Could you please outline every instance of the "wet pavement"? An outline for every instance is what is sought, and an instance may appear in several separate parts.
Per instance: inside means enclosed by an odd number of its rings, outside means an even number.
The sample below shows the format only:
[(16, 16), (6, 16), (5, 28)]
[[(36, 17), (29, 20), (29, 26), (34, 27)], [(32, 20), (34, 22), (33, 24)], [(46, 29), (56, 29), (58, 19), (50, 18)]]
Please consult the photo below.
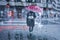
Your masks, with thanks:
[(3, 31), (0, 33), (0, 40), (59, 40), (55, 38), (47, 35), (42, 34), (44, 35), (38, 35), (34, 33), (30, 33), (26, 31), (22, 30), (10, 30), (6, 31), (7, 30)]
[[(12, 21), (14, 22), (11, 21), (7, 23), (5, 21), (5, 25), (4, 23), (0, 24), (0, 40), (60, 40), (60, 25), (55, 24), (57, 25), (50, 25), (52, 24), (47, 25), (49, 21), (48, 22), (44, 21), (47, 22), (43, 24), (39, 23), (35, 23), (35, 26), (33, 31), (30, 36), (30, 32), (28, 30), (28, 26), (26, 25), (26, 21), (22, 20), (23, 21)], [(52, 23), (54, 24), (53, 21)], [(47, 24), (46, 25), (46, 23), (47, 23)], [(13, 26), (13, 24), (14, 24), (14, 25)], [(44, 26), (44, 24), (45, 24), (45, 25)]]

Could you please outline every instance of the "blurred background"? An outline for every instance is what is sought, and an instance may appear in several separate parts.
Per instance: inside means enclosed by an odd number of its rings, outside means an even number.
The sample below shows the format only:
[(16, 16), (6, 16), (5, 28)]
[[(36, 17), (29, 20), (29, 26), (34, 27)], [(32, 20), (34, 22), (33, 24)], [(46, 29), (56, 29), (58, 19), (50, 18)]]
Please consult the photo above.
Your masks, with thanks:
[[(36, 16), (35, 22), (35, 26), (33, 31), (32, 34), (34, 37), (31, 37), (33, 38), (29, 40), (60, 40), (60, 0), (0, 0), (0, 40), (16, 40), (14, 39), (18, 40), (20, 40), (20, 36), (21, 38), (20, 34), (23, 35), (22, 39), (25, 40), (25, 39), (28, 40), (30, 39), (26, 36), (29, 35), (28, 26), (26, 24), (26, 14), (30, 11), (25, 8), (28, 7), (31, 5), (34, 5), (39, 7), (43, 9), (41, 14), (42, 14), (40, 17), (38, 13), (40, 12), (35, 12), (37, 17)], [(16, 36), (18, 38), (16, 39)]]

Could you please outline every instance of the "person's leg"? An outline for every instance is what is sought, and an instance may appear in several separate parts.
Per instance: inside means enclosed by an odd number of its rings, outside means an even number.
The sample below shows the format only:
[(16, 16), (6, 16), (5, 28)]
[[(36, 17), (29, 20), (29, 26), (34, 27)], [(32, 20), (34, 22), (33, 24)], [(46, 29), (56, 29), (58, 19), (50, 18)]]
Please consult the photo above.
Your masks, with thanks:
[(32, 32), (33, 31), (33, 27), (29, 27), (29, 32)]
[(29, 32), (31, 32), (31, 27), (29, 27)]
[(32, 32), (32, 27), (29, 27), (29, 32)]

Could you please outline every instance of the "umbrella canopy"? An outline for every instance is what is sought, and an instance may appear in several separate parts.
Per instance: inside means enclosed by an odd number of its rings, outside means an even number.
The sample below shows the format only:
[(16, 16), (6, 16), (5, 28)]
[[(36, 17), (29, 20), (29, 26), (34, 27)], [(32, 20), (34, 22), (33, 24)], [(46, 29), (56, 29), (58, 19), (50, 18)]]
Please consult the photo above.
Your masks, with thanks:
[(31, 5), (27, 7), (26, 8), (26, 9), (34, 12), (42, 12), (43, 10), (43, 8), (38, 7), (40, 6)]

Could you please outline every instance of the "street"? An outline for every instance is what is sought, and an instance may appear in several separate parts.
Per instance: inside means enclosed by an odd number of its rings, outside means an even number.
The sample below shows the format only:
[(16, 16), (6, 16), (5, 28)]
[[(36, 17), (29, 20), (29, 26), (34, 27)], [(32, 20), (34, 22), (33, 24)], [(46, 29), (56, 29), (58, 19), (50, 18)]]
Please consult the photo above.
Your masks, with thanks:
[(60, 0), (0, 0), (0, 40), (60, 40)]
[[(2, 24), (2, 23), (0, 24), (0, 40), (8, 40), (8, 32), (10, 36), (10, 40), (15, 40), (15, 37), (17, 33), (17, 35), (20, 35), (20, 34), (23, 35), (23, 40), (25, 39), (28, 40), (28, 37), (27, 37), (31, 33), (29, 32), (28, 26), (26, 25), (26, 20), (22, 20), (22, 21), (20, 20), (20, 21), (6, 21), (5, 24)], [(50, 24), (47, 23), (47, 24), (42, 24), (42, 23), (35, 22), (35, 26), (33, 31), (32, 34), (34, 37), (33, 36), (31, 40), (33, 40), (33, 37), (35, 40), (39, 40), (39, 38), (41, 38), (41, 40), (45, 40), (44, 38), (47, 38), (46, 40), (60, 40), (60, 31), (59, 30), (60, 30), (60, 25), (57, 24), (52, 24), (50, 23)], [(20, 40), (20, 36), (18, 36), (18, 39), (16, 39), (16, 40)], [(5, 36), (7, 36), (5, 37)], [(49, 21), (48, 21), (49, 22)], [(21, 33), (22, 33), (22, 34)], [(34, 38), (35, 37), (35, 38)]]

